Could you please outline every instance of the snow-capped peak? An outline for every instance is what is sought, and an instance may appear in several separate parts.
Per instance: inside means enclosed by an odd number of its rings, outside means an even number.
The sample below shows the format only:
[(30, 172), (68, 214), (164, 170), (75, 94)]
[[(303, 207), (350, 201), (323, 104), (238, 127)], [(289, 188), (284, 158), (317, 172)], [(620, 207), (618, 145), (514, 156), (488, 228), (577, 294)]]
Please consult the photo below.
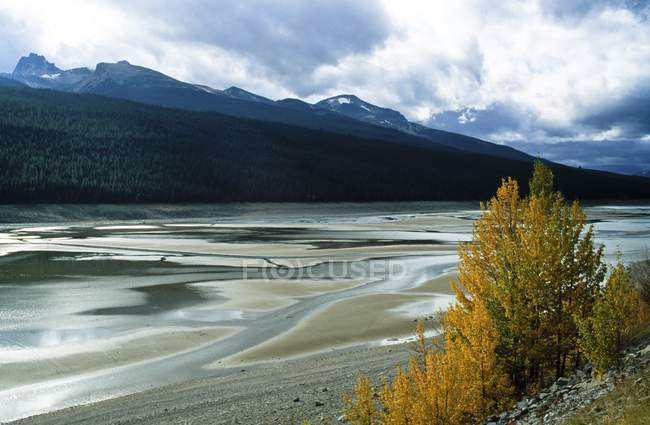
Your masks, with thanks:
[(323, 100), (315, 104), (315, 106), (345, 115), (349, 117), (382, 126), (409, 131), (411, 125), (402, 114), (397, 111), (372, 105), (353, 95), (346, 94), (332, 97)]

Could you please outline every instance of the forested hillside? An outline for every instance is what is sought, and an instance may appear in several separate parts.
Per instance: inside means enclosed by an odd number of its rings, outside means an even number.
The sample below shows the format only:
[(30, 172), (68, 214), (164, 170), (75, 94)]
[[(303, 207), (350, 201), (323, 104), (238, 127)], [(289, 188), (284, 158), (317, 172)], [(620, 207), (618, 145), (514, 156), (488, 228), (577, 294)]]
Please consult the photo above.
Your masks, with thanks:
[(25, 85), (17, 81), (10, 79), (2, 77), (0, 77), (0, 87), (25, 87)]
[[(0, 87), (0, 201), (6, 203), (29, 202), (175, 202), (198, 201), (310, 201), (437, 200), (486, 199), (503, 176), (513, 176), (525, 181), (530, 173), (530, 163), (471, 154), (440, 146), (417, 146), (382, 140), (367, 139), (303, 128), (206, 113), (168, 109), (101, 97), (15, 87)], [(650, 180), (556, 166), (557, 185), (569, 196), (587, 198), (650, 198)]]
[[(380, 139), (414, 145), (428, 145), (432, 143), (466, 151), (511, 159), (533, 161), (531, 156), (506, 146), (490, 143), (463, 135), (430, 129), (421, 125), (409, 122), (399, 112), (373, 105), (353, 96), (340, 96), (312, 105), (296, 99), (287, 99), (276, 102), (234, 86), (224, 90), (183, 82), (155, 70), (121, 61), (114, 63), (99, 62), (93, 72), (87, 68), (62, 70), (42, 56), (32, 53), (19, 60), (13, 72), (0, 75), (33, 88), (42, 88), (74, 93), (99, 95), (159, 106), (203, 112), (215, 112), (237, 117), (278, 123), (366, 138)], [(335, 104), (355, 106), (351, 108), (330, 108)], [(369, 117), (367, 111), (376, 111)]]

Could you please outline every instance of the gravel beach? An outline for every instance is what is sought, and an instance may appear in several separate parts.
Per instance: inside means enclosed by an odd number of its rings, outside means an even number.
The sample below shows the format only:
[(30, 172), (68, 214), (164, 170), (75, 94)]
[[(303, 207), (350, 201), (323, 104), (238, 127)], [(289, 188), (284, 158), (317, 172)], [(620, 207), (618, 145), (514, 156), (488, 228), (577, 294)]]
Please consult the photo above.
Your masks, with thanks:
[(112, 424), (261, 424), (298, 424), (307, 419), (312, 424), (337, 424), (342, 413), (341, 395), (352, 388), (357, 372), (362, 371), (372, 377), (394, 373), (396, 365), (405, 363), (408, 359), (410, 343), (403, 343), (389, 346), (335, 351), (292, 360), (266, 364), (249, 369), (234, 370), (232, 374), (223, 377), (197, 380), (175, 385), (158, 388), (122, 397), (27, 418), (13, 423), (18, 424), (68, 425), (81, 424), (107, 425)]

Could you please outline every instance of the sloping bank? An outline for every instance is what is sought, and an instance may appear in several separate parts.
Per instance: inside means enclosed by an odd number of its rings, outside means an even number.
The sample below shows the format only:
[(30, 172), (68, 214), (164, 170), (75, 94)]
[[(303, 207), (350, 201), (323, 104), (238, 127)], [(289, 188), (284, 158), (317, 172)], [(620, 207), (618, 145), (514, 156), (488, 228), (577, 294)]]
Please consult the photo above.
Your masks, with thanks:
[(515, 408), (489, 420), (486, 425), (543, 425), (560, 424), (573, 425), (604, 424), (629, 425), (650, 423), (650, 331), (637, 344), (627, 350), (620, 369), (611, 369), (601, 377), (597, 377), (590, 366), (584, 367), (571, 376), (559, 379), (551, 386), (539, 394), (519, 401)]

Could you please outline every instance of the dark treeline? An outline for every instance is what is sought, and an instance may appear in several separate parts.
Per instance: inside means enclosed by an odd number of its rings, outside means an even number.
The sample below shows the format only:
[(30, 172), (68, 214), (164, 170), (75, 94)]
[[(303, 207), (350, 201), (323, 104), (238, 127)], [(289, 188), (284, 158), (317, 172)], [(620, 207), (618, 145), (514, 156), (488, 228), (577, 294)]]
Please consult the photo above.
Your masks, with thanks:
[[(0, 87), (0, 201), (4, 203), (68, 202), (169, 202), (212, 201), (348, 201), (453, 200), (486, 199), (503, 176), (512, 176), (526, 182), (530, 174), (531, 163), (471, 154), (438, 146), (412, 146), (388, 140), (373, 140), (272, 123), (261, 122), (217, 114), (168, 109), (101, 97), (15, 87)], [(571, 197), (590, 198), (650, 198), (650, 180), (646, 179), (554, 166), (558, 187)]]

